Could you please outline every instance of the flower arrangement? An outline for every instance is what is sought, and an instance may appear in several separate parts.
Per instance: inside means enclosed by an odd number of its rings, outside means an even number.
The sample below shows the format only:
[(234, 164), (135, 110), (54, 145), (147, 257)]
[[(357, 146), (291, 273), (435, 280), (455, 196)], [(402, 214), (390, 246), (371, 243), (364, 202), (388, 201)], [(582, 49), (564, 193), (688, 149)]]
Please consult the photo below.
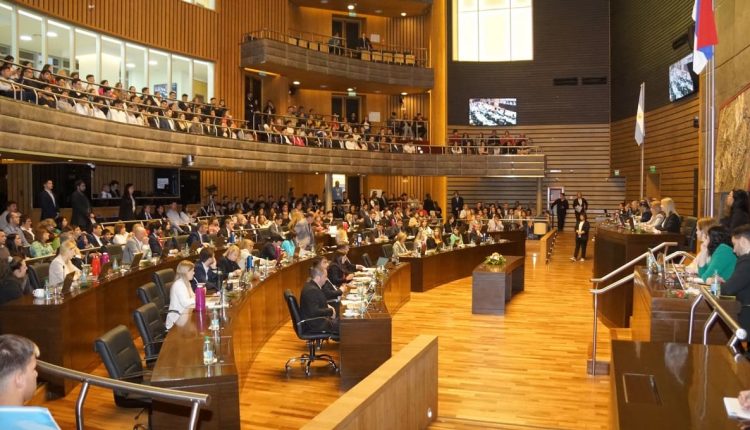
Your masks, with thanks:
[(488, 265), (497, 266), (501, 266), (505, 264), (506, 260), (504, 256), (499, 253), (496, 252), (485, 258), (484, 264)]

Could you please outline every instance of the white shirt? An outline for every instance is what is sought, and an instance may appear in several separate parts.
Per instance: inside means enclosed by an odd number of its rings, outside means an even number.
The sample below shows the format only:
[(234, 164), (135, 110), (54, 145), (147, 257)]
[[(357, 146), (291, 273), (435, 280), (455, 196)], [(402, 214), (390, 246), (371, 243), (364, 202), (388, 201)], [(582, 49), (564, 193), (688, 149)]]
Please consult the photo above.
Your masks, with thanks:
[(112, 241), (113, 244), (121, 245), (125, 245), (127, 242), (129, 234), (127, 233), (123, 234), (115, 234)]
[(57, 285), (62, 283), (67, 275), (72, 271), (80, 273), (80, 270), (76, 267), (70, 261), (66, 264), (63, 259), (61, 255), (54, 258), (49, 267), (48, 280), (49, 285)]
[(170, 303), (169, 310), (174, 312), (168, 313), (166, 320), (166, 328), (170, 329), (179, 318), (182, 313), (195, 306), (195, 295), (190, 285), (185, 282), (182, 278), (178, 278), (173, 283), (170, 290)]

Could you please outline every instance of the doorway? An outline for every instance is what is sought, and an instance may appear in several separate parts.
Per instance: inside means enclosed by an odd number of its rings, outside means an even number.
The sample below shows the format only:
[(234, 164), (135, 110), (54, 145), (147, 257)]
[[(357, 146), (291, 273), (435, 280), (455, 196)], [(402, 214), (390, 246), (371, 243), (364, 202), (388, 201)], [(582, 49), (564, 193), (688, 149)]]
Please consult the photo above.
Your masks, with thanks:
[(332, 21), (332, 35), (339, 34), (344, 40), (344, 47), (351, 49), (356, 49), (361, 32), (362, 25), (362, 21), (357, 19), (352, 19), (340, 17), (334, 17)]
[(355, 96), (333, 95), (331, 100), (332, 114), (336, 114), (342, 121), (345, 117), (349, 123), (358, 124), (361, 117), (361, 107), (362, 101), (360, 96)]
[(660, 173), (650, 173), (646, 175), (646, 193), (644, 198), (648, 199), (653, 198), (658, 198), (661, 196), (660, 185)]
[(252, 129), (257, 130), (261, 128), (262, 116), (260, 113), (263, 107), (262, 102), (262, 80), (256, 77), (248, 74), (245, 77), (245, 121), (246, 121), (252, 124)]

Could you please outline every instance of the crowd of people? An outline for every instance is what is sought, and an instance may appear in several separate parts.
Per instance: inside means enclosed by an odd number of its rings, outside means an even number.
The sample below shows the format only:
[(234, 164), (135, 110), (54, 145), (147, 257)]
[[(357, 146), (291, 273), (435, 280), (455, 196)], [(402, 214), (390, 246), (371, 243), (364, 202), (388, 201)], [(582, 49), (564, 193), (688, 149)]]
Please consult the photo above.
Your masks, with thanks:
[(514, 154), (523, 155), (532, 153), (534, 150), (531, 146), (530, 139), (523, 133), (513, 136), (509, 130), (505, 130), (503, 134), (499, 135), (497, 130), (493, 130), (486, 136), (483, 131), (471, 134), (467, 132), (459, 133), (458, 129), (454, 129), (451, 133), (448, 140), (449, 152), (455, 154), (484, 155), (505, 155)]

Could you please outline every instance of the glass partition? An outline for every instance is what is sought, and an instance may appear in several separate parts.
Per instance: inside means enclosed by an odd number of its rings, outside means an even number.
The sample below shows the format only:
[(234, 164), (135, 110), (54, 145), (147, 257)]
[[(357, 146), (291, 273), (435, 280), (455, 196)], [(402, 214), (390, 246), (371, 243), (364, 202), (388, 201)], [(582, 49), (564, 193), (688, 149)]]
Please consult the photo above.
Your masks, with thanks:
[(32, 62), (34, 68), (39, 68), (43, 65), (42, 48), (42, 17), (24, 11), (20, 11), (18, 17), (18, 54), (16, 58), (18, 62)]
[(101, 77), (97, 79), (108, 81), (110, 86), (114, 87), (117, 82), (122, 82), (122, 70), (124, 56), (123, 53), (123, 43), (117, 40), (108, 37), (102, 36), (101, 41)]
[(72, 32), (70, 26), (50, 20), (48, 20), (46, 33), (47, 43), (47, 64), (52, 64), (56, 73), (59, 69), (63, 69), (69, 72), (71, 67), (72, 49)]

